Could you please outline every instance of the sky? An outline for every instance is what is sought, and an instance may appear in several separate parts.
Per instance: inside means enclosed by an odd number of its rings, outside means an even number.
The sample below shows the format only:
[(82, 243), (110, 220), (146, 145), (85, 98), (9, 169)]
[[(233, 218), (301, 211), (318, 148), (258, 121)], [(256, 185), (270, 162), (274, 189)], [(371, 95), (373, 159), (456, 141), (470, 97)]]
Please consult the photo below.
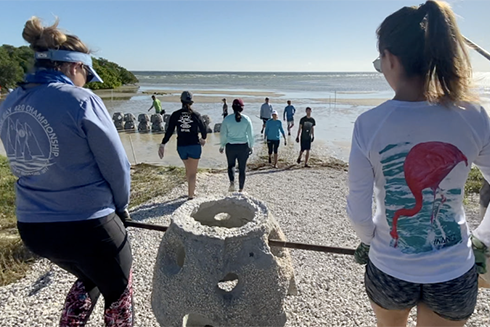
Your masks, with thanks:
[[(72, 34), (79, 36), (92, 50), (95, 57), (103, 57), (133, 71), (149, 70), (158, 71), (211, 71), (320, 72), (373, 72), (372, 61), (378, 56), (375, 31), (384, 18), (404, 6), (420, 5), (423, 1), (376, 0), (258, 1), (92, 1), (8, 1), (0, 0), (0, 44), (8, 44), (16, 46), (27, 45), (21, 37), (24, 23), (32, 16), (38, 16), (51, 25), (57, 16), (60, 20), (59, 27)], [(490, 52), (490, 0), (453, 0), (449, 2), (457, 16), (460, 29), (465, 36)], [(490, 62), (471, 49), (471, 55), (474, 71), (490, 72)]]

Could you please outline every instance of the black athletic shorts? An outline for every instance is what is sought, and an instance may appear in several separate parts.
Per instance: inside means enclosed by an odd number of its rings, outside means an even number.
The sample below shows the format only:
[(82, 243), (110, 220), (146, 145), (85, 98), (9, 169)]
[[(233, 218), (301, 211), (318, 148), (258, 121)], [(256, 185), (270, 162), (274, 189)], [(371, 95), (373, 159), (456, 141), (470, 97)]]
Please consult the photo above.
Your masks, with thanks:
[(305, 139), (307, 140), (301, 139), (300, 141), (301, 147), (301, 151), (306, 151), (311, 149), (311, 139)]
[(278, 153), (278, 148), (280, 144), (280, 140), (267, 140), (268, 149), (268, 153), (269, 155), (273, 153), (273, 151), (275, 155), (276, 154)]
[(81, 221), (42, 223), (17, 223), (20, 235), (26, 247), (39, 256), (44, 257), (76, 276), (84, 283), (87, 290), (97, 287), (103, 295), (107, 306), (117, 300), (127, 287), (132, 261), (131, 249), (126, 229), (119, 218), (113, 213), (105, 217)]
[(263, 121), (264, 126), (266, 123), (269, 119), (270, 118), (261, 118)]
[(439, 283), (423, 284), (413, 283), (401, 280), (387, 274), (378, 269), (370, 260), (366, 266), (365, 281), (365, 286), (368, 296), (372, 302), (385, 309), (390, 310), (400, 310), (409, 309), (421, 302), (428, 306), (429, 308), (444, 319), (455, 321), (461, 321), (466, 320), (470, 317), (474, 310), (476, 305), (478, 290), (478, 276), (475, 265), (467, 272), (461, 276), (452, 280)]

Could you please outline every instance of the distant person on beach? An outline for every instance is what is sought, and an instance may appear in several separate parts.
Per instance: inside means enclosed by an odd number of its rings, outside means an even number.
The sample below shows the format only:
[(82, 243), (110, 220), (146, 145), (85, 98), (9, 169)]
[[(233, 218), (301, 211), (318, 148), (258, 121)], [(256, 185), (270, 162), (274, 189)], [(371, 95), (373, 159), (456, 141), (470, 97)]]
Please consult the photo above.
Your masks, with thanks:
[[(490, 177), (490, 120), (486, 111), (471, 92), (471, 66), (464, 39), (458, 28), (455, 16), (448, 4), (442, 1), (428, 1), (420, 6), (404, 7), (386, 18), (377, 30), (379, 57), (373, 63), (395, 92), (394, 98), (359, 116), (354, 126), (349, 164), (349, 193), (347, 199), (347, 211), (355, 231), (361, 242), (355, 253), (356, 262), (366, 265), (364, 284), (379, 326), (406, 326), (411, 308), (417, 306), (417, 326), (463, 326), (475, 309), (478, 290), (478, 274), (486, 271), (485, 255), (490, 244), (490, 213), (488, 209), (481, 223), (471, 235), (465, 216), (463, 203), (466, 179), (473, 163), (478, 166), (487, 181)], [(373, 195), (377, 207), (373, 215)]]
[(155, 113), (158, 114), (164, 115), (165, 114), (165, 110), (162, 109), (161, 101), (158, 99), (157, 99), (155, 95), (152, 95), (153, 102), (152, 105), (148, 110), (148, 112), (153, 108), (155, 108)]
[(49, 260), (78, 278), (66, 296), (61, 315), (59, 326), (85, 326), (100, 295), (105, 298), (104, 321), (106, 326), (133, 326), (132, 279), (132, 255), (125, 224), (130, 218), (128, 208), (130, 193), (130, 165), (117, 131), (102, 100), (91, 91), (82, 87), (89, 82), (103, 82), (93, 67), (89, 49), (77, 36), (66, 34), (57, 28), (58, 20), (50, 27), (43, 27), (41, 20), (33, 16), (25, 24), (22, 36), (34, 51), (34, 69), (5, 100), (0, 107), (0, 136), (5, 148), (12, 172), (18, 179), (16, 185), (16, 214), (19, 233), (26, 247), (34, 253)]
[(268, 149), (268, 162), (271, 163), (271, 158), (273, 152), (274, 154), (274, 162), (273, 167), (277, 169), (278, 155), (278, 150), (280, 143), (280, 133), (284, 138), (284, 145), (286, 146), (287, 144), (284, 129), (283, 131), (282, 122), (278, 118), (278, 113), (274, 110), (272, 113), (272, 119), (268, 120), (266, 124), (265, 131), (265, 136), (267, 141)]
[(228, 175), (230, 183), (229, 191), (232, 192), (236, 191), (234, 180), (235, 182), (235, 173), (234, 168), (238, 160), (239, 178), (238, 192), (242, 192), (243, 190), (246, 176), (246, 165), (248, 158), (253, 152), (254, 141), (252, 124), (250, 118), (242, 113), (244, 106), (242, 99), (235, 99), (232, 104), (233, 114), (226, 117), (222, 124), (220, 134), (221, 146), (219, 150), (221, 154), (226, 150), (226, 154), (228, 166)]
[[(191, 200), (195, 197), (196, 180), (199, 160), (201, 158), (202, 148), (205, 144), (207, 135), (206, 127), (200, 114), (192, 109), (193, 99), (192, 94), (185, 90), (181, 95), (182, 108), (172, 113), (169, 119), (167, 130), (158, 151), (161, 160), (164, 155), (165, 145), (169, 140), (177, 127), (177, 151), (185, 166), (186, 173), (186, 177), (188, 184), (188, 199)], [(198, 137), (200, 132), (201, 138)]]
[(298, 134), (295, 142), (300, 143), (300, 152), (296, 163), (301, 164), (302, 155), (306, 150), (305, 159), (305, 163), (304, 167), (309, 168), (308, 162), (311, 148), (311, 144), (314, 140), (314, 127), (316, 124), (315, 119), (311, 117), (312, 108), (308, 107), (305, 110), (306, 116), (302, 117), (299, 123)]
[(226, 98), (224, 98), (222, 99), (223, 103), (222, 114), (224, 120), (228, 114), (228, 104), (227, 106)]
[(273, 109), (271, 104), (269, 104), (269, 98), (267, 97), (265, 98), (265, 102), (266, 103), (262, 104), (260, 111), (260, 118), (263, 122), (263, 125), (261, 130), (261, 134), (263, 134), (265, 127), (266, 122), (270, 119), (271, 119)]
[(296, 111), (295, 107), (292, 105), (290, 100), (288, 100), (287, 103), (288, 105), (285, 107), (283, 115), (283, 120), (287, 121), (287, 122), (288, 135), (292, 135), (291, 134), (290, 130), (294, 127), (294, 115)]

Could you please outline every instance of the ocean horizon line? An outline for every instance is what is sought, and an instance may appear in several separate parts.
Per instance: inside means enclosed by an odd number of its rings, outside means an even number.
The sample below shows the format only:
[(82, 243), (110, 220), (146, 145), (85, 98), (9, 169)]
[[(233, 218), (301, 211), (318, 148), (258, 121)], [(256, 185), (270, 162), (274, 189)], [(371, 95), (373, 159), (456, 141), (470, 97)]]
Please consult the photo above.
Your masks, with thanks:
[(364, 74), (368, 73), (379, 74), (378, 72), (374, 71), (203, 71), (183, 71), (175, 70), (171, 71), (155, 70), (129, 70), (130, 72), (135, 73), (146, 73), (150, 72), (157, 73), (224, 73), (222, 74), (231, 73), (262, 73), (285, 74), (324, 74), (328, 73), (343, 74), (360, 74), (358, 73)]

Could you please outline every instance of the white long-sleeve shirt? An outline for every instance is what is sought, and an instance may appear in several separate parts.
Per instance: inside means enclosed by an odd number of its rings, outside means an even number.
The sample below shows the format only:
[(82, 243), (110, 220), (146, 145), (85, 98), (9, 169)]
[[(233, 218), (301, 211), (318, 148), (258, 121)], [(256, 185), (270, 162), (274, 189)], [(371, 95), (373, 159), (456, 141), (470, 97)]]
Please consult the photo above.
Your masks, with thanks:
[[(447, 281), (461, 276), (475, 264), (463, 206), (464, 186), (473, 162), (478, 166), (486, 179), (490, 181), (490, 121), (486, 112), (481, 106), (467, 103), (460, 107), (446, 107), (425, 102), (407, 102), (390, 100), (358, 117), (354, 129), (349, 165), (349, 194), (347, 200), (347, 210), (352, 224), (361, 241), (371, 245), (369, 258), (377, 268), (394, 277), (414, 283), (433, 283)], [(474, 234), (486, 244), (490, 246), (490, 209)], [(376, 203), (374, 217), (372, 207), (373, 190)], [(392, 225), (396, 219), (396, 229)]]

